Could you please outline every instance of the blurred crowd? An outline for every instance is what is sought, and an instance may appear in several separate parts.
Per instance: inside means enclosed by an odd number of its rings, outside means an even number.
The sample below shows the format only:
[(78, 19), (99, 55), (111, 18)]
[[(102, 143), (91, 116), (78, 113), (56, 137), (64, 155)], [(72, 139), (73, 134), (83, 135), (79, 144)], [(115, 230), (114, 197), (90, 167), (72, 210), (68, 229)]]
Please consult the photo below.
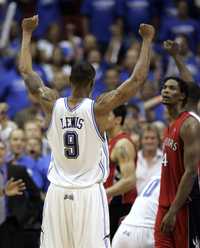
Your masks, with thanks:
[[(65, 0), (18, 0), (15, 17), (12, 23), (8, 40), (5, 46), (0, 48), (0, 139), (5, 145), (6, 154), (0, 153), (1, 159), (7, 164), (23, 166), (36, 187), (33, 195), (32, 186), (28, 187), (25, 197), (32, 200), (31, 207), (27, 204), (24, 211), (32, 211), (36, 208), (40, 210), (34, 215), (30, 215), (22, 221), (23, 231), (25, 226), (29, 230), (40, 230), (42, 205), (48, 186), (47, 173), (50, 160), (50, 150), (45, 135), (47, 128), (42, 111), (39, 106), (38, 101), (28, 94), (23, 81), (18, 70), (18, 56), (21, 39), (21, 29), (20, 25), (22, 18), (37, 13), (41, 22), (32, 41), (33, 68), (39, 73), (46, 85), (57, 90), (61, 96), (70, 96), (70, 91), (69, 77), (72, 65), (79, 60), (87, 60), (93, 65), (96, 71), (96, 81), (93, 92), (92, 98), (96, 99), (100, 94), (113, 89), (129, 77), (136, 63), (140, 49), (140, 41), (138, 33), (139, 23), (153, 23), (157, 30), (157, 36), (154, 42), (148, 79), (141, 91), (127, 104), (127, 115), (123, 128), (130, 133), (139, 150), (140, 149), (153, 149), (152, 156), (156, 161), (160, 159), (159, 143), (162, 138), (164, 128), (168, 120), (167, 113), (161, 103), (160, 88), (164, 77), (170, 75), (178, 75), (178, 71), (173, 60), (164, 50), (162, 44), (167, 39), (175, 40), (180, 45), (180, 54), (196, 82), (200, 86), (200, 3), (196, 0), (175, 1), (171, 0), (85, 0), (81, 1)], [(0, 29), (3, 30), (7, 7), (11, 1), (0, 1)], [(138, 154), (138, 164), (144, 160), (141, 150)], [(138, 171), (138, 179), (142, 180), (142, 172)], [(36, 247), (32, 241), (32, 246), (28, 244), (20, 247)], [(146, 128), (148, 123), (153, 123), (154, 127)], [(32, 236), (32, 240), (37, 240), (38, 236)], [(156, 125), (159, 135), (154, 129)], [(31, 240), (29, 235), (27, 240)]]

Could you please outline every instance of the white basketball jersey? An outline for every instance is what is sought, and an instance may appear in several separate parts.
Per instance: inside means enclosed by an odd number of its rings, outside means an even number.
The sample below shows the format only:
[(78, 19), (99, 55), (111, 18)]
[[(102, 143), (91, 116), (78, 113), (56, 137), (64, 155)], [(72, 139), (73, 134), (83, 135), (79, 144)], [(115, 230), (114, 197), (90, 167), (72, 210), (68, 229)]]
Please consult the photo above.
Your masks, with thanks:
[(191, 111), (189, 112), (191, 116), (192, 116), (200, 122), (200, 116), (199, 116), (194, 112)]
[(150, 228), (154, 228), (156, 217), (158, 206), (158, 201), (160, 189), (160, 173), (156, 176), (152, 177), (152, 178), (146, 186), (141, 193), (136, 199), (132, 207), (130, 212), (127, 217), (126, 217), (122, 223), (125, 224), (140, 227)]
[(49, 168), (48, 177), (49, 181), (54, 184), (63, 187), (78, 188), (87, 187), (97, 183), (104, 182), (108, 176), (109, 170), (109, 160), (108, 147), (106, 137), (102, 138), (97, 128), (94, 113), (94, 102), (90, 99), (86, 98), (78, 105), (74, 108), (70, 109), (67, 102), (67, 98), (61, 98), (56, 101), (52, 114), (52, 118), (50, 126), (47, 132), (47, 136), (52, 152), (52, 157)]

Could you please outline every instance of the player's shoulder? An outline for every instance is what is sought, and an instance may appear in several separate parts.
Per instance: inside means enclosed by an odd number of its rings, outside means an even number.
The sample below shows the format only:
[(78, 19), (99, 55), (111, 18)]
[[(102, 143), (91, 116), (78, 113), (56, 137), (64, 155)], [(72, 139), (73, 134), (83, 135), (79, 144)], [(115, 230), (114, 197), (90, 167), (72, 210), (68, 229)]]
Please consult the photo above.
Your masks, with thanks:
[(195, 116), (190, 114), (187, 119), (183, 122), (182, 128), (185, 129), (189, 129), (187, 128), (191, 129), (195, 127), (196, 127), (200, 126), (200, 122), (199, 121)]
[(200, 130), (200, 123), (198, 119), (194, 116), (193, 115), (189, 115), (188, 117), (183, 123), (180, 130), (181, 137), (194, 136), (199, 134)]
[(132, 149), (133, 148), (133, 144), (130, 139), (129, 137), (128, 139), (128, 135), (127, 137), (121, 137), (116, 143), (115, 148), (118, 149), (122, 147), (127, 148), (131, 148)]

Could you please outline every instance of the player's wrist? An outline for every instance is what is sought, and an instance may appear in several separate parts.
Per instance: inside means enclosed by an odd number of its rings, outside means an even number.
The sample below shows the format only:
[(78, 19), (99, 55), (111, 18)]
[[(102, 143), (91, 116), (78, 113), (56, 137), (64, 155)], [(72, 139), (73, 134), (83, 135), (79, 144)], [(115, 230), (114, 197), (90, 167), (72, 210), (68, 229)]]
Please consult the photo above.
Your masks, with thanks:
[(153, 38), (148, 37), (150, 38), (146, 37), (144, 38), (143, 39), (143, 43), (150, 45), (151, 45), (151, 44), (153, 40)]
[(173, 204), (172, 204), (169, 210), (169, 214), (174, 216), (175, 215), (177, 214), (178, 210)]

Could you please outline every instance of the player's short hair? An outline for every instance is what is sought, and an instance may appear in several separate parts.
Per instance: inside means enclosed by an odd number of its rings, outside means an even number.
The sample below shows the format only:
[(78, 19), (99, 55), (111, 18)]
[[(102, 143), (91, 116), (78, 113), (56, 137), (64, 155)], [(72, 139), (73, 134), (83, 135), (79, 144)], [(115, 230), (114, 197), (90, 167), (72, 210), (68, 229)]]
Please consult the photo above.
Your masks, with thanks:
[(188, 101), (193, 103), (196, 104), (199, 102), (200, 98), (200, 88), (197, 84), (196, 82), (192, 82), (188, 83)]
[(71, 84), (75, 86), (76, 85), (82, 86), (86, 86), (94, 80), (95, 76), (95, 71), (94, 67), (88, 62), (82, 61), (81, 62), (77, 62), (77, 63), (73, 65), (71, 72), (70, 79)]
[(188, 98), (188, 83), (182, 79), (178, 77), (174, 76), (168, 76), (170, 77), (166, 77), (163, 82), (163, 86), (168, 80), (173, 80), (177, 82), (179, 86), (180, 91), (185, 94), (185, 99), (184, 97), (183, 104), (181, 105), (185, 106), (187, 102)]
[(120, 105), (120, 106), (114, 109), (113, 112), (116, 118), (117, 117), (121, 117), (122, 118), (121, 121), (120, 125), (123, 125), (127, 114), (127, 109), (125, 105)]

